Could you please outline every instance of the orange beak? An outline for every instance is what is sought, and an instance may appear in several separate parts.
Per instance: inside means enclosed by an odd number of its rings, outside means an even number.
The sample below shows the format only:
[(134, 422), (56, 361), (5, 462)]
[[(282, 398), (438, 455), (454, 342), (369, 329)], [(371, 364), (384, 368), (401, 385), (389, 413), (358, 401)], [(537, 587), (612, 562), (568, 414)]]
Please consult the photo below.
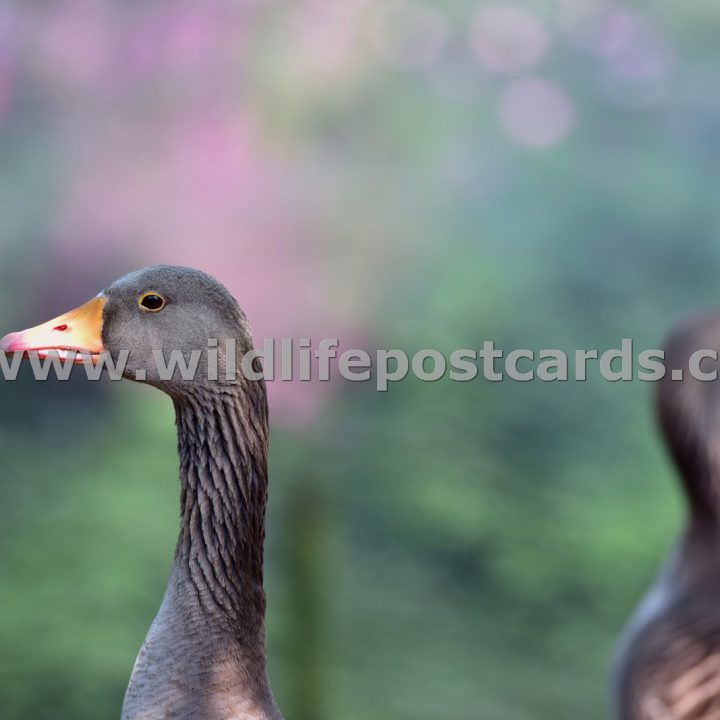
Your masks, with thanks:
[(49, 352), (54, 352), (64, 359), (74, 354), (74, 363), (83, 363), (82, 355), (96, 358), (105, 349), (102, 340), (103, 308), (106, 302), (104, 297), (96, 297), (80, 307), (43, 324), (29, 329), (7, 335), (0, 340), (0, 351), (7, 353), (20, 352), (24, 353), (35, 352), (41, 357), (47, 357)]

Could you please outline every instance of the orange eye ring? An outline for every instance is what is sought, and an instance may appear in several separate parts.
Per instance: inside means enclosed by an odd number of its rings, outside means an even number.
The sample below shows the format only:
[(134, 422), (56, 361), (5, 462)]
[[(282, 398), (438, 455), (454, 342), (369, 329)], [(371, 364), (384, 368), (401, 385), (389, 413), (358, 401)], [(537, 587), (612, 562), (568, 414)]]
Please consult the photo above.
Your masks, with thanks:
[(139, 306), (144, 310), (150, 312), (159, 312), (166, 306), (166, 299), (157, 292), (145, 292), (138, 300)]

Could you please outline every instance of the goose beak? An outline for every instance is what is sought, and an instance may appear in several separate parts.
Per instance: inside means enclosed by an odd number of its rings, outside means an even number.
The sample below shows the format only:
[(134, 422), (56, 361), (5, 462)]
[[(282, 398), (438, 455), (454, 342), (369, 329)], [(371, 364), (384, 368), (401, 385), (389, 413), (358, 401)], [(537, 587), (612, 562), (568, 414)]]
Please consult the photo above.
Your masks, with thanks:
[(95, 358), (105, 350), (102, 339), (103, 310), (106, 302), (104, 297), (98, 296), (80, 307), (33, 328), (8, 334), (0, 340), (0, 352), (9, 353), (21, 352), (25, 354), (35, 351), (42, 359), (52, 352), (65, 359), (74, 354), (74, 363), (83, 363), (83, 355)]

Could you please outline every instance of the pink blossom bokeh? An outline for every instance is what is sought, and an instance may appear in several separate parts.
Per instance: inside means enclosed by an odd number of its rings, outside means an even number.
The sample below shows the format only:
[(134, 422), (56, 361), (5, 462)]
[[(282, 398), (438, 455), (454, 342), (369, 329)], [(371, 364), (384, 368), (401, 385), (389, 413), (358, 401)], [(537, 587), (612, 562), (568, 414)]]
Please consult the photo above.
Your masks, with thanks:
[[(345, 349), (363, 341), (370, 305), (362, 295), (369, 280), (361, 276), (370, 265), (355, 264), (352, 279), (336, 274), (337, 261), (327, 261), (326, 239), (317, 238), (304, 193), (302, 166), (265, 135), (248, 85), (248, 33), (255, 20), (256, 3), (219, 4), (181, 1), (170, 7), (137, 5), (119, 14), (108, 4), (71, 0), (48, 11), (24, 11), (19, 18), (23, 46), (17, 71), (28, 87), (44, 87), (60, 149), (63, 179), (57, 194), (46, 248), (59, 264), (87, 274), (109, 262), (129, 269), (158, 262), (202, 267), (226, 284), (240, 301), (251, 321), (259, 347), (265, 337), (338, 337)], [(291, 424), (310, 422), (332, 388), (330, 383), (272, 382), (269, 387), (277, 420)], [(314, 62), (341, 63), (347, 71), (352, 58), (346, 46), (322, 44), (305, 33)], [(333, 27), (350, 29), (352, 19), (314, 3), (297, 12), (298, 26), (322, 15)], [(13, 80), (0, 56), (0, 117)], [(345, 297), (341, 304), (334, 299), (340, 287)]]

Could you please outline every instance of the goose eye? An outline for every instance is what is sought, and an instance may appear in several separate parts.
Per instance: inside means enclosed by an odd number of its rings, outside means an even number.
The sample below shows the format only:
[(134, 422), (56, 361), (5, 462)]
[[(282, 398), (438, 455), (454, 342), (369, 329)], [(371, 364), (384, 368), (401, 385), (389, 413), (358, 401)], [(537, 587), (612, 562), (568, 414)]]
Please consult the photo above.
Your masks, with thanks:
[(162, 310), (166, 303), (164, 298), (156, 293), (146, 293), (140, 297), (138, 301), (140, 306), (149, 311), (156, 312)]

